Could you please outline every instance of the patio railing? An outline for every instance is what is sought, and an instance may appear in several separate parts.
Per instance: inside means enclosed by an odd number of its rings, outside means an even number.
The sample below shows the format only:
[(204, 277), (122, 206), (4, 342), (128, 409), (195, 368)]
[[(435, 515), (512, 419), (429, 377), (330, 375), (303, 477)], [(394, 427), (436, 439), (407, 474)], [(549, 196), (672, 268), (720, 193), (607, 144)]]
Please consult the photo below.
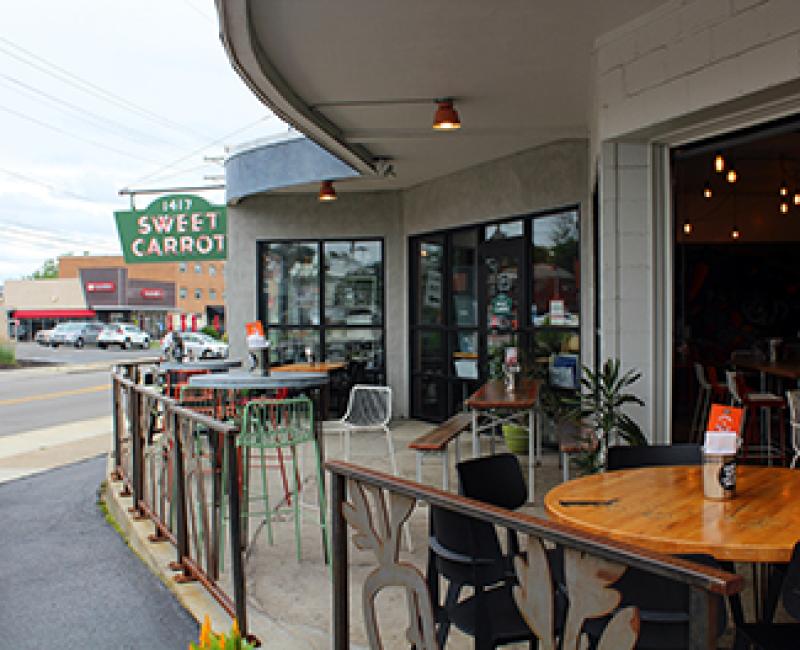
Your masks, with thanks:
[[(690, 591), (689, 646), (693, 650), (716, 648), (719, 598), (740, 592), (743, 583), (739, 576), (585, 533), (543, 519), (508, 511), (397, 477), (336, 460), (325, 465), (331, 474), (334, 650), (347, 650), (350, 646), (349, 544), (347, 526), (353, 527), (353, 541), (359, 549), (373, 551), (375, 568), (364, 582), (362, 600), (365, 632), (371, 649), (382, 648), (380, 624), (374, 608), (377, 594), (386, 587), (403, 588), (408, 609), (408, 627), (404, 636), (416, 650), (438, 650), (435, 629), (437, 606), (420, 571), (413, 565), (399, 559), (400, 531), (419, 501), (515, 531), (523, 537), (526, 554), (515, 559), (518, 587), (513, 588), (516, 604), (526, 623), (539, 639), (538, 647), (547, 650), (577, 650), (584, 647), (583, 624), (587, 618), (610, 617), (597, 647), (627, 650), (635, 647), (639, 629), (639, 613), (634, 606), (615, 611), (619, 595), (611, 585), (630, 567), (687, 585)], [(569, 604), (560, 638), (556, 638), (553, 610), (556, 590), (544, 542), (562, 546), (566, 594)]]
[[(138, 519), (149, 519), (155, 525), (150, 541), (171, 543), (175, 547), (176, 559), (170, 566), (177, 573), (176, 582), (198, 580), (231, 617), (235, 617), (243, 634), (247, 634), (247, 613), (245, 600), (244, 559), (245, 546), (240, 517), (240, 493), (235, 442), (238, 431), (236, 427), (183, 407), (151, 386), (141, 383), (143, 364), (125, 364), (112, 373), (114, 479), (123, 482), (122, 494), (133, 498), (132, 514)], [(229, 520), (228, 532), (230, 553), (230, 572), (221, 576), (225, 548), (225, 519)], [(223, 475), (227, 475), (227, 484), (223, 486)]]

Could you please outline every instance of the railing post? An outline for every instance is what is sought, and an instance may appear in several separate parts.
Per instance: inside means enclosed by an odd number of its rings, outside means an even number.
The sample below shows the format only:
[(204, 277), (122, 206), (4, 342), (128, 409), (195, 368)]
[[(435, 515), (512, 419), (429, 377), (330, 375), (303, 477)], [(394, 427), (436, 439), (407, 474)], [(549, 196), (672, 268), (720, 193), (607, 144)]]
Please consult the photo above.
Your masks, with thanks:
[(140, 513), (139, 503), (143, 498), (143, 474), (144, 470), (143, 455), (143, 437), (141, 427), (141, 419), (140, 415), (141, 405), (139, 392), (133, 387), (130, 392), (129, 403), (129, 413), (130, 439), (133, 463), (131, 480), (133, 495), (133, 509), (136, 514)]
[(690, 596), (689, 637), (689, 650), (714, 650), (716, 646), (718, 609), (718, 599), (706, 591), (696, 587), (690, 587)]
[(121, 386), (116, 376), (112, 374), (112, 420), (113, 442), (114, 466), (112, 473), (112, 480), (120, 480), (122, 477), (122, 454), (120, 436), (120, 404), (119, 393)]
[(237, 621), (243, 636), (247, 636), (247, 615), (243, 555), (244, 551), (241, 532), (241, 507), (239, 495), (239, 477), (237, 451), (235, 441), (236, 437), (235, 432), (229, 432), (224, 435), (224, 444), (226, 449), (228, 488), (230, 532), (231, 564), (234, 593), (234, 599)]
[(173, 506), (177, 508), (176, 515), (177, 561), (170, 566), (174, 571), (183, 571), (185, 576), (187, 573), (183, 560), (190, 555), (187, 513), (185, 478), (183, 452), (183, 442), (181, 434), (183, 423), (172, 409), (168, 407), (167, 416), (167, 425), (173, 433), (174, 447), (174, 465), (175, 499)]
[(342, 506), (346, 497), (346, 488), (345, 477), (336, 473), (332, 473), (331, 490), (331, 502), (332, 560), (333, 641), (333, 650), (349, 650), (349, 584), (347, 535), (346, 524), (342, 512)]

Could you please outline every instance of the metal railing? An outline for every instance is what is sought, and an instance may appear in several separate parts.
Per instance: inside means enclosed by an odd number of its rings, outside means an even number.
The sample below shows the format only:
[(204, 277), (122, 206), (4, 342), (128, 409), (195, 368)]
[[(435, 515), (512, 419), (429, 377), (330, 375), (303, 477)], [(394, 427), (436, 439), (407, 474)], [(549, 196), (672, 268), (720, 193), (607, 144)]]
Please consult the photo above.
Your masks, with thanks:
[[(539, 639), (539, 647), (576, 650), (588, 641), (581, 638), (584, 620), (602, 615), (610, 618), (598, 646), (626, 650), (635, 647), (639, 629), (639, 611), (633, 606), (615, 611), (618, 595), (612, 584), (630, 567), (686, 585), (689, 591), (688, 649), (695, 650), (716, 648), (719, 598), (740, 592), (743, 584), (740, 576), (620, 543), (533, 516), (516, 513), (353, 464), (336, 461), (325, 464), (331, 476), (333, 608), (333, 649), (342, 650), (350, 648), (350, 617), (348, 524), (353, 530), (353, 540), (357, 547), (374, 551), (376, 568), (364, 583), (362, 598), (365, 631), (370, 648), (382, 648), (379, 619), (374, 610), (375, 598), (384, 587), (405, 588), (409, 612), (405, 638), (418, 650), (439, 650), (435, 628), (442, 609), (417, 568), (399, 559), (400, 531), (418, 501), (511, 530), (527, 538), (526, 553), (515, 560), (517, 585), (514, 589), (515, 602), (524, 620)], [(562, 548), (568, 603), (564, 626), (557, 637), (547, 603), (553, 604), (556, 589), (549, 577), (554, 575), (543, 541)], [(601, 602), (613, 603), (608, 609), (592, 613), (591, 606)]]
[[(151, 386), (141, 383), (144, 363), (119, 365), (112, 374), (114, 480), (123, 481), (123, 494), (133, 498), (132, 515), (138, 519), (149, 519), (154, 525), (153, 542), (169, 542), (175, 547), (176, 559), (169, 567), (178, 573), (174, 579), (179, 582), (198, 580), (231, 617), (235, 617), (244, 636), (248, 633), (244, 570), (245, 540), (241, 526), (238, 457), (236, 446), (237, 429), (235, 425), (222, 422), (184, 407)], [(226, 518), (230, 552), (229, 573), (223, 573), (223, 558)]]

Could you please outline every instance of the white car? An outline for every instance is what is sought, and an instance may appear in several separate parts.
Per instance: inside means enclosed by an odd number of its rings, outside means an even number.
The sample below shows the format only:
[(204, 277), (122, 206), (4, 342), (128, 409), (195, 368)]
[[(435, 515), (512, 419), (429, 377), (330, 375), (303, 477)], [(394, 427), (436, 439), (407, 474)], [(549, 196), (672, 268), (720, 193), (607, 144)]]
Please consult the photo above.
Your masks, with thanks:
[(188, 358), (193, 359), (227, 358), (229, 351), (229, 345), (205, 334), (197, 332), (182, 332), (181, 336), (183, 343), (184, 353)]
[(110, 346), (116, 345), (123, 349), (129, 349), (135, 346), (145, 349), (149, 347), (150, 339), (149, 335), (134, 325), (126, 323), (113, 323), (105, 326), (97, 339), (97, 345), (101, 348), (106, 348)]
[(53, 329), (41, 329), (36, 332), (35, 336), (35, 340), (39, 345), (46, 346), (50, 345), (53, 333)]

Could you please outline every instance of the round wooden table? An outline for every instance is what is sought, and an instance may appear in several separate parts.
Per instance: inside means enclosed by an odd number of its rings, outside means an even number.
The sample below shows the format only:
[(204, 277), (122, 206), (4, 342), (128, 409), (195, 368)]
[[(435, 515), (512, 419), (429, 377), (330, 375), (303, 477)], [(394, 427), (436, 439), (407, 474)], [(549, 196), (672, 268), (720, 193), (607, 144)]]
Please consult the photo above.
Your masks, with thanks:
[[(800, 538), (800, 470), (740, 465), (737, 469), (737, 487), (735, 499), (725, 501), (708, 500), (703, 497), (700, 467), (655, 467), (613, 471), (579, 478), (562, 484), (549, 491), (545, 498), (545, 509), (555, 520), (573, 525), (587, 531), (668, 554), (707, 553), (722, 561), (749, 563), (785, 563), (789, 561), (794, 545)], [(608, 505), (565, 505), (565, 501), (609, 501)]]

